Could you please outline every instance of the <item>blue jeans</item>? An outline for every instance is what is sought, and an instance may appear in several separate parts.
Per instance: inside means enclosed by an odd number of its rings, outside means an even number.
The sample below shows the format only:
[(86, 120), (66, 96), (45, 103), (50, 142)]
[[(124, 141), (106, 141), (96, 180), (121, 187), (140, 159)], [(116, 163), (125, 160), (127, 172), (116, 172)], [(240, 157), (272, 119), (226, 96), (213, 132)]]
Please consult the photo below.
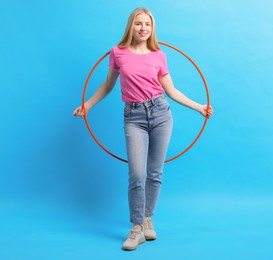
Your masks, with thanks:
[(160, 191), (162, 179), (162, 173), (167, 150), (172, 132), (173, 124), (172, 115), (168, 103), (163, 94), (153, 99), (138, 103), (125, 103), (124, 114), (124, 127), (126, 142), (129, 171), (129, 180), (128, 193), (130, 216), (130, 221), (134, 224), (143, 224), (145, 216), (151, 217), (154, 213), (156, 204)]

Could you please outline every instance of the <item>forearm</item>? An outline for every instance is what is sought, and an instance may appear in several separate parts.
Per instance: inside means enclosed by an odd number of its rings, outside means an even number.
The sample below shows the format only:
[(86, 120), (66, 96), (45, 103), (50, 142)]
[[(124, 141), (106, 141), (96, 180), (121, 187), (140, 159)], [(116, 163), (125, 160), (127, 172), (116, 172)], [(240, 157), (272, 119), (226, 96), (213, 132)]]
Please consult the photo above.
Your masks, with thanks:
[(98, 103), (99, 102), (110, 93), (113, 88), (113, 86), (110, 86), (106, 83), (108, 82), (104, 82), (98, 89), (94, 94), (89, 100), (85, 102), (85, 108), (88, 110)]
[(100, 101), (110, 93), (114, 87), (117, 79), (119, 75), (119, 72), (116, 70), (109, 69), (107, 77), (105, 81), (98, 89), (92, 97), (86, 102), (85, 103), (85, 108), (88, 110), (98, 103)]
[(190, 99), (186, 96), (180, 91), (174, 87), (170, 74), (167, 74), (159, 78), (159, 80), (167, 95), (173, 100), (180, 104), (188, 107), (199, 112), (202, 110), (202, 106), (198, 103)]
[(200, 112), (201, 106), (200, 104), (192, 100), (186, 96), (181, 92), (178, 90), (174, 88), (172, 90), (168, 92), (166, 90), (166, 93), (171, 99), (180, 104), (190, 108), (199, 112)]

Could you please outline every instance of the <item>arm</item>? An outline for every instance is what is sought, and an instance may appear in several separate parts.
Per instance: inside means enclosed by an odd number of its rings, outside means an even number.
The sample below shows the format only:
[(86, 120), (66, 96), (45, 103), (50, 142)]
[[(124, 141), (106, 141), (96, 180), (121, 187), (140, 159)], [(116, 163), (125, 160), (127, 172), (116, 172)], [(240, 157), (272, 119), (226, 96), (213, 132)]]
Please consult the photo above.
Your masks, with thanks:
[(116, 82), (119, 75), (119, 73), (118, 71), (113, 69), (109, 69), (107, 77), (105, 81), (101, 85), (90, 99), (84, 103), (84, 110), (81, 106), (75, 109), (73, 113), (74, 116), (83, 116), (85, 112), (86, 115), (87, 114), (90, 108), (91, 108), (99, 102), (111, 92), (114, 87)]
[(202, 105), (190, 99), (177, 89), (175, 87), (172, 81), (170, 74), (166, 74), (159, 78), (159, 82), (160, 82), (167, 95), (173, 100), (177, 102), (182, 105), (186, 106), (201, 113), (203, 116), (207, 116), (209, 117), (213, 114), (213, 110), (210, 106), (210, 108), (207, 112), (207, 105)]

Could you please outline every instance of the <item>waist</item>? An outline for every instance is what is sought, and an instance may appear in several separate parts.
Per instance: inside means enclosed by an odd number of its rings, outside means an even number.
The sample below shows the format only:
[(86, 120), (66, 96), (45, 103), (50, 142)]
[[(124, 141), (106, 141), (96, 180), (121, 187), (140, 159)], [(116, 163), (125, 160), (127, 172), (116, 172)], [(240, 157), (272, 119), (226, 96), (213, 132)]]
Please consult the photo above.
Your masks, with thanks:
[(133, 107), (141, 105), (145, 105), (145, 106), (157, 104), (155, 103), (157, 102), (163, 98), (165, 99), (165, 93), (163, 93), (159, 95), (150, 99), (144, 101), (138, 102), (125, 102), (125, 106), (129, 106)]

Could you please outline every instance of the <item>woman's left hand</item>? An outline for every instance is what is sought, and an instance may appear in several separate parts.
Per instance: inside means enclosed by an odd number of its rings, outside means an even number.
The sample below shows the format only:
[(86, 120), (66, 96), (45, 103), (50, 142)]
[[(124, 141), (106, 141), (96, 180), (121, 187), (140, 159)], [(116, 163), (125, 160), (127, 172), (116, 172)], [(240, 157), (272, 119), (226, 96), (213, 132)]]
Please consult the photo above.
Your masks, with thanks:
[(199, 112), (205, 117), (209, 118), (213, 115), (214, 111), (212, 107), (210, 106), (209, 105), (209, 109), (207, 105), (201, 105)]

